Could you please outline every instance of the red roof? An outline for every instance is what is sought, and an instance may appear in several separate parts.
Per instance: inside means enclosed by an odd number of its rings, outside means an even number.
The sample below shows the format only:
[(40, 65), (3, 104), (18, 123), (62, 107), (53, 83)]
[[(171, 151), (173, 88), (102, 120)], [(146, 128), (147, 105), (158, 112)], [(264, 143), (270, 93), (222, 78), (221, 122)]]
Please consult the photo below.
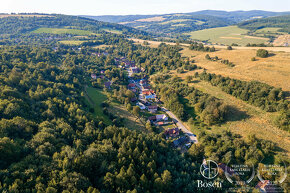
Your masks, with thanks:
[(145, 90), (147, 91), (142, 91), (143, 96), (144, 95), (147, 95), (154, 94), (154, 91), (152, 90)]
[(169, 129), (164, 132), (166, 136), (167, 135), (169, 134), (170, 135), (178, 135), (179, 133), (179, 129), (177, 128), (171, 128), (173, 129)]

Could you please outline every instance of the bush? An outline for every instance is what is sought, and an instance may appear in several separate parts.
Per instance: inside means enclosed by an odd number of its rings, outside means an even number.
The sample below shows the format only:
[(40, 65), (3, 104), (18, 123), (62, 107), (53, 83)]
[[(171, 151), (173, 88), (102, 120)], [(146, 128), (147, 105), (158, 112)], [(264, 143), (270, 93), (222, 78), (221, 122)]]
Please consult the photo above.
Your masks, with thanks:
[(251, 61), (256, 61), (256, 59), (257, 58), (253, 57), (252, 56)]
[(232, 50), (233, 49), (230, 45), (229, 47), (228, 45), (227, 50)]
[(257, 50), (256, 56), (258, 57), (265, 58), (269, 56), (269, 54), (267, 50), (263, 49), (258, 49), (260, 50)]

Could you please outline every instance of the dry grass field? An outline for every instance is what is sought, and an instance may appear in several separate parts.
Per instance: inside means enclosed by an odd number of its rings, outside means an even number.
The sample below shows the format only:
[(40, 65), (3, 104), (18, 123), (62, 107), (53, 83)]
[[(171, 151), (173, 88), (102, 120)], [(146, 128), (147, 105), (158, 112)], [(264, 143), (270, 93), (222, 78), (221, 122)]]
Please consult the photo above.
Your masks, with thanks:
[[(266, 83), (275, 87), (279, 87), (286, 91), (290, 91), (290, 47), (265, 47), (261, 49), (267, 49), (273, 55), (267, 58), (257, 58), (256, 57), (257, 61), (251, 61), (251, 58), (256, 56), (256, 51), (260, 47), (233, 47), (233, 50), (226, 50), (226, 46), (215, 46), (218, 51), (210, 53), (206, 52), (194, 51), (188, 49), (188, 44), (181, 44), (184, 49), (180, 52), (185, 56), (195, 60), (195, 63), (199, 66), (206, 68), (208, 72), (218, 74), (229, 77), (247, 81), (251, 81), (254, 80)], [(235, 64), (235, 67), (230, 67), (226, 65), (219, 62), (210, 61), (205, 59), (205, 54), (209, 54), (211, 57), (216, 56), (223, 59), (227, 59)], [(147, 41), (150, 47), (156, 47), (163, 42), (154, 41)], [(144, 40), (138, 39), (130, 39), (136, 42), (136, 44), (143, 44)], [(192, 75), (196, 72), (191, 72), (183, 75)], [(174, 43), (166, 43), (172, 45), (177, 45)]]
[[(194, 59), (197, 65), (207, 69), (208, 72), (213, 73), (219, 74), (224, 76), (228, 76), (232, 78), (248, 81), (254, 80), (266, 83), (275, 87), (279, 87), (286, 91), (290, 91), (290, 52), (269, 52), (274, 55), (267, 58), (257, 58), (257, 61), (251, 61), (251, 58), (256, 56), (256, 50), (250, 49), (239, 50), (235, 49), (230, 51), (225, 49), (219, 49), (218, 51), (211, 53), (195, 51), (190, 50), (186, 48), (182, 51), (183, 55)], [(227, 59), (235, 64), (235, 67), (230, 67), (226, 65), (219, 62), (211, 61), (204, 58), (207, 53), (212, 57), (217, 56), (223, 59)], [(195, 74), (192, 72), (186, 75)]]

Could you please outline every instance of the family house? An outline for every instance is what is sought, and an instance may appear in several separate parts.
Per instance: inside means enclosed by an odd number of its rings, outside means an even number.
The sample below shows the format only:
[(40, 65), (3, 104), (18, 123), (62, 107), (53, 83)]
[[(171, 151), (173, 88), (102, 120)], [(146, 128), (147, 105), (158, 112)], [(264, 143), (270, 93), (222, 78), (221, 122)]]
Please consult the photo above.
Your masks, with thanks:
[(156, 115), (156, 120), (159, 121), (167, 121), (168, 119), (168, 117), (164, 114), (158, 114), (160, 115)]
[(180, 130), (177, 128), (171, 128), (173, 129), (168, 129), (164, 131), (164, 135), (167, 137), (177, 137), (179, 134)]
[(156, 113), (158, 109), (158, 106), (154, 105), (155, 106), (149, 106), (147, 107), (148, 111), (152, 113)]
[(128, 86), (128, 90), (129, 88), (131, 90), (136, 88), (136, 84), (132, 83), (131, 82)]

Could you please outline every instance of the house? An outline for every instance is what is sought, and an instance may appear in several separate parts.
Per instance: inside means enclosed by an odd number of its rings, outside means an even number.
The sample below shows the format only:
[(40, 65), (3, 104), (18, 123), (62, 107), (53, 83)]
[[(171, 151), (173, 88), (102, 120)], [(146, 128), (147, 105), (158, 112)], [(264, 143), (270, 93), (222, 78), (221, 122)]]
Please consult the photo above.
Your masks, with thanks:
[(155, 105), (153, 106), (149, 106), (147, 107), (148, 111), (152, 113), (156, 113), (158, 108), (159, 107)]
[(264, 181), (259, 182), (256, 186), (255, 188), (261, 190), (259, 191), (263, 193), (272, 192), (270, 193), (281, 192), (276, 190), (279, 190), (275, 185), (268, 180), (264, 180)]
[(155, 94), (152, 94), (148, 95), (144, 95), (144, 99), (147, 100), (153, 100), (157, 97), (156, 96)]
[(141, 111), (142, 110), (146, 109), (146, 107), (143, 103), (139, 102), (136, 104), (136, 105), (140, 107)]
[(156, 121), (156, 116), (152, 116), (148, 118), (148, 119), (151, 123)]
[(150, 95), (154, 94), (154, 91), (152, 90), (143, 90), (142, 93), (142, 95)]
[(162, 126), (166, 124), (165, 122), (161, 121), (157, 122), (154, 124), (157, 126)]
[(168, 119), (168, 117), (164, 114), (158, 114), (160, 115), (156, 115), (156, 120), (159, 121), (167, 121)]
[(91, 78), (93, 79), (97, 79), (97, 78), (96, 74), (91, 74)]
[(111, 82), (109, 81), (104, 83), (105, 87), (109, 89), (111, 86)]
[(147, 80), (143, 79), (141, 81), (140, 79), (140, 84), (141, 86), (147, 84)]
[(135, 89), (136, 85), (137, 84), (131, 83), (129, 84), (128, 85), (128, 89), (129, 89), (132, 90), (130, 89)]
[(176, 147), (180, 146), (188, 141), (188, 137), (186, 136), (184, 136), (180, 138), (173, 141), (173, 146)]
[(152, 88), (149, 86), (144, 86), (143, 84), (142, 89), (143, 90), (150, 90)]
[(179, 134), (180, 130), (177, 128), (171, 128), (173, 129), (168, 129), (164, 131), (164, 135), (168, 137), (177, 137)]

